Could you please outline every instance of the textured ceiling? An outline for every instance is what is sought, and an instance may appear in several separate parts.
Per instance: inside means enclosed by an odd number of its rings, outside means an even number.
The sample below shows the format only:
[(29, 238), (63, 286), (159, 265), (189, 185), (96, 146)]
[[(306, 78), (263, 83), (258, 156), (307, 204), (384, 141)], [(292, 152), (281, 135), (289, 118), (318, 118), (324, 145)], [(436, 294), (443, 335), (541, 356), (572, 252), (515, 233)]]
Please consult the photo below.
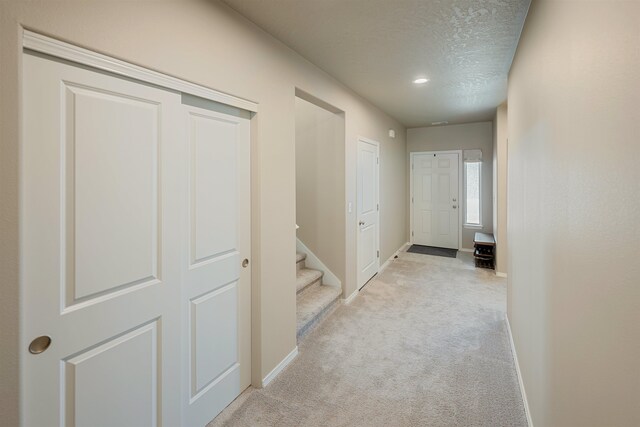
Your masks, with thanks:
[[(506, 99), (507, 76), (530, 0), (223, 0), (230, 6), (374, 104), (409, 127), (425, 126), (437, 121), (460, 123), (492, 119), (495, 107)], [(427, 76), (431, 81), (419, 86), (412, 83), (414, 78)]]

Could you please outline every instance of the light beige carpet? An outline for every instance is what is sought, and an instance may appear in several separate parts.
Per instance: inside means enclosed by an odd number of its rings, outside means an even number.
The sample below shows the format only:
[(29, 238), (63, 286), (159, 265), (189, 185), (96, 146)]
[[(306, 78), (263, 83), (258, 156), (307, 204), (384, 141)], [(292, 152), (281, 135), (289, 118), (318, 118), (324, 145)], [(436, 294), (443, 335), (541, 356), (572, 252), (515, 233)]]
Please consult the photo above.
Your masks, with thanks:
[(506, 282), (489, 271), (474, 268), (468, 254), (461, 253), (457, 259), (444, 258), (403, 252), (388, 268), (370, 282), (350, 305), (343, 305), (306, 337), (299, 347), (300, 355), (270, 384), (262, 390), (249, 389), (216, 418), (209, 426), (527, 426), (505, 324)]

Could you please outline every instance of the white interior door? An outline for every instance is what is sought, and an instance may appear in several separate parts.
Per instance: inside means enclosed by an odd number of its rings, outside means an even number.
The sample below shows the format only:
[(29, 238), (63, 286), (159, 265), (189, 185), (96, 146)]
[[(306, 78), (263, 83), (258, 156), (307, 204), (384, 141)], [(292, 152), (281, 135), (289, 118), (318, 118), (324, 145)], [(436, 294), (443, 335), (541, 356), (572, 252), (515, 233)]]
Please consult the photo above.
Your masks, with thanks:
[(412, 161), (412, 243), (422, 245), (446, 248), (459, 249), (459, 228), (460, 224), (459, 205), (459, 155), (455, 153), (413, 153)]
[(250, 384), (250, 289), (251, 277), (248, 262), (250, 251), (250, 118), (237, 117), (201, 108), (185, 106), (188, 131), (188, 234), (185, 251), (183, 296), (185, 319), (184, 335), (187, 339), (185, 350), (188, 361), (184, 373), (185, 403), (184, 426), (203, 426), (212, 419)]
[(23, 149), (21, 170), (22, 226), (22, 342), (21, 373), (24, 386), (22, 412), (25, 426), (61, 425), (76, 426), (203, 426), (215, 416), (250, 383), (250, 267), (241, 268), (242, 260), (250, 255), (249, 117), (218, 113), (201, 108), (183, 106), (181, 94), (26, 53), (24, 57)]
[[(180, 95), (28, 54), (24, 56), (24, 113), (22, 171), (22, 340), (23, 418), (25, 426), (135, 426), (176, 425), (180, 423), (179, 326), (180, 267), (175, 261), (180, 257), (179, 200), (176, 161), (180, 156), (173, 116), (180, 101)], [(27, 351), (35, 337), (51, 337), (50, 347), (38, 355)], [(42, 340), (34, 343), (36, 350), (43, 350)]]
[(380, 263), (379, 258), (379, 147), (376, 142), (360, 139), (358, 143), (357, 195), (358, 238), (357, 242), (358, 258), (358, 267), (357, 280), (359, 290), (378, 272)]

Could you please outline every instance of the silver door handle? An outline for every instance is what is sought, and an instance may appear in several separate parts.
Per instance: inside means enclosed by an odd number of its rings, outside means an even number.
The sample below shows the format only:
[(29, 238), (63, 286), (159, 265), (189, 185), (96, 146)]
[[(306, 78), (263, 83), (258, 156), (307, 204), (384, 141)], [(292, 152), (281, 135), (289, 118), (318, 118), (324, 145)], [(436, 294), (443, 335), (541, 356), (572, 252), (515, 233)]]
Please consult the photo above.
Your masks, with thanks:
[(359, 221), (359, 225), (361, 226), (365, 225), (365, 222), (363, 221)]

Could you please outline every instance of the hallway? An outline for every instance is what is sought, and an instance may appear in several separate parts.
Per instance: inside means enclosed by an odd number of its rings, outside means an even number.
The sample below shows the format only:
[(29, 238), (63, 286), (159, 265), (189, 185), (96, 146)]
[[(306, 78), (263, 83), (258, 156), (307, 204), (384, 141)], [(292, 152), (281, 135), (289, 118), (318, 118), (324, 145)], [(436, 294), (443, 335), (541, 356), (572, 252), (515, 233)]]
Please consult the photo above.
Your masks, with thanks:
[(506, 280), (496, 277), (493, 272), (474, 268), (471, 254), (458, 252), (458, 259), (443, 258), (404, 252), (367, 285), (350, 305), (342, 305), (299, 345), (300, 354), (269, 386), (261, 390), (249, 389), (220, 414), (209, 426), (318, 426), (323, 425), (346, 426), (527, 426), (505, 322)]

